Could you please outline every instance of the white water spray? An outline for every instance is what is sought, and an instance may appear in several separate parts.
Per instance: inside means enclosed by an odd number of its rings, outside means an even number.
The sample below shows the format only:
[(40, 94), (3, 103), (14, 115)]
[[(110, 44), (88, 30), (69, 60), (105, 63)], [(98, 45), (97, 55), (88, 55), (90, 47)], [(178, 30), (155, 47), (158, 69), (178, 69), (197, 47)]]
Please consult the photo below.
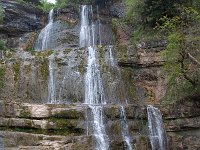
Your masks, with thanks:
[(102, 104), (106, 104), (102, 82), (100, 70), (99, 71), (98, 57), (96, 53), (95, 32), (95, 24), (91, 21), (90, 23), (90, 17), (94, 16), (93, 15), (92, 7), (84, 5), (81, 9), (81, 20), (80, 41), (80, 47), (88, 47), (87, 72), (86, 70), (85, 81), (85, 102), (89, 107), (92, 111), (93, 121), (93, 128), (94, 134), (96, 141), (96, 145), (95, 149), (98, 150), (107, 150), (109, 147), (108, 140), (108, 136), (106, 135), (105, 128), (103, 121), (103, 109)]
[(80, 47), (87, 47), (91, 45), (91, 30), (89, 18), (90, 16), (90, 12), (92, 11), (92, 7), (91, 6), (83, 5), (81, 8), (81, 28), (79, 38), (80, 38), (79, 41)]
[(102, 83), (102, 80), (100, 74), (99, 66), (97, 62), (98, 62), (98, 60), (96, 56), (95, 48), (91, 47), (89, 47), (88, 50), (89, 50), (89, 54), (87, 62), (88, 66), (87, 67), (87, 71), (85, 77), (85, 103), (88, 104), (106, 104), (104, 95), (104, 91)]
[(110, 64), (112, 67), (116, 67), (115, 58), (114, 60), (112, 49), (113, 51), (113, 46), (109, 46), (109, 56)]
[(38, 37), (34, 48), (36, 51), (40, 51), (45, 50), (51, 48), (51, 35), (53, 27), (53, 15), (54, 13), (53, 8), (49, 13), (49, 18), (48, 16), (49, 21), (45, 28), (42, 29)]
[(152, 150), (166, 150), (167, 148), (167, 144), (166, 135), (163, 122), (162, 119), (161, 113), (159, 109), (154, 107), (150, 105), (147, 107), (148, 119), (148, 124), (150, 140), (151, 144)]
[(55, 63), (55, 59), (53, 54), (49, 56), (49, 72), (48, 87), (48, 103), (54, 104), (57, 103), (56, 98), (56, 82), (55, 67), (56, 69)]
[(4, 150), (3, 138), (0, 136), (0, 150)]
[(121, 129), (123, 140), (124, 140), (126, 145), (125, 144), (125, 149), (128, 150), (132, 150), (131, 141), (130, 142), (129, 132), (129, 128), (126, 116), (124, 107), (122, 106), (121, 105), (119, 110), (120, 114), (121, 128)]

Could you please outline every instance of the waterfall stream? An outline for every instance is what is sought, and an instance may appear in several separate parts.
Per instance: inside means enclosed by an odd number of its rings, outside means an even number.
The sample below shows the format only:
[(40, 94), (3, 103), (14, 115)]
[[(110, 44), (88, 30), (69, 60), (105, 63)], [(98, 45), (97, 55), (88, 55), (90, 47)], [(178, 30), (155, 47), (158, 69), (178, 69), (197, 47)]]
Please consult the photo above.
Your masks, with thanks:
[[(109, 150), (109, 138), (106, 132), (106, 127), (104, 123), (104, 106), (110, 102), (116, 102), (115, 104), (121, 105), (119, 108), (121, 131), (122, 138), (125, 144), (124, 149), (128, 150), (132, 150), (132, 137), (129, 133), (128, 119), (127, 119), (125, 110), (123, 105), (127, 105), (128, 102), (124, 85), (119, 67), (114, 57), (113, 52), (114, 49), (112, 45), (106, 47), (107, 49), (106, 53), (108, 62), (110, 78), (109, 78), (111, 83), (107, 89), (105, 87), (103, 77), (102, 77), (100, 60), (98, 54), (98, 45), (102, 45), (101, 28), (101, 23), (99, 13), (99, 9), (97, 6), (97, 18), (95, 23), (93, 20), (93, 10), (92, 6), (82, 5), (81, 10), (81, 24), (79, 36), (79, 44), (80, 46), (88, 49), (86, 73), (84, 75), (84, 84), (85, 96), (84, 100), (84, 104), (86, 104), (91, 111), (92, 125), (92, 135), (94, 135), (96, 141), (95, 150)], [(74, 76), (74, 79), (78, 80), (79, 73), (72, 70), (69, 74), (65, 73), (64, 77), (62, 79), (58, 92), (56, 92), (56, 83), (59, 78), (59, 75), (56, 80), (56, 69), (58, 62), (56, 65), (54, 54), (53, 54), (48, 57), (49, 65), (48, 92), (48, 103), (53, 104), (59, 103), (62, 99), (67, 96), (63, 96), (67, 88), (66, 84), (68, 84), (72, 87), (74, 82), (68, 82), (68, 78), (70, 81), (70, 77)], [(147, 106), (149, 134), (151, 145), (153, 150), (166, 150), (167, 148), (164, 126), (162, 122), (162, 118), (159, 109), (152, 106)], [(35, 47), (35, 51), (44, 50), (50, 48), (50, 38), (53, 26), (53, 9), (49, 13), (49, 22), (47, 26), (41, 31), (39, 35)], [(89, 126), (87, 121), (87, 130), (88, 130)], [(87, 131), (87, 135), (89, 132)], [(108, 90), (109, 92), (105, 91)]]
[(150, 105), (147, 107), (148, 121), (149, 134), (152, 150), (167, 150), (167, 144), (166, 135), (163, 122), (162, 119), (161, 113), (159, 109), (154, 107)]
[(57, 103), (56, 98), (56, 79), (55, 68), (56, 68), (55, 64), (54, 55), (50, 55), (49, 58), (49, 71), (48, 86), (48, 103), (54, 104)]
[(125, 148), (127, 150), (132, 150), (131, 142), (130, 140), (129, 133), (129, 129), (127, 120), (124, 107), (122, 105), (119, 110), (120, 114), (121, 129), (123, 140), (124, 140), (126, 145)]
[(95, 33), (95, 24), (89, 18), (93, 16), (92, 6), (89, 6), (83, 5), (81, 11), (81, 20), (80, 41), (80, 47), (88, 47), (87, 72), (86, 70), (85, 81), (85, 104), (87, 104), (92, 111), (93, 121), (93, 127), (94, 135), (96, 139), (96, 148), (94, 149), (101, 150), (107, 150), (109, 147), (108, 140), (108, 136), (106, 135), (105, 128), (103, 121), (103, 109), (102, 105), (106, 103), (104, 95), (104, 91), (101, 76), (100, 69), (99, 71), (98, 57), (96, 52)]
[(4, 150), (3, 137), (2, 139), (0, 135), (0, 150)]
[(79, 43), (80, 47), (87, 47), (91, 45), (91, 29), (89, 19), (90, 21), (89, 16), (90, 18), (90, 13), (92, 10), (92, 6), (83, 5), (81, 8), (81, 26), (79, 38), (80, 38), (79, 41), (80, 41)]
[(48, 21), (49, 19), (48, 23), (45, 28), (42, 29), (36, 41), (34, 49), (37, 51), (41, 51), (43, 50), (50, 49), (51, 47), (51, 35), (53, 27), (53, 18), (54, 10), (52, 9), (49, 13)]

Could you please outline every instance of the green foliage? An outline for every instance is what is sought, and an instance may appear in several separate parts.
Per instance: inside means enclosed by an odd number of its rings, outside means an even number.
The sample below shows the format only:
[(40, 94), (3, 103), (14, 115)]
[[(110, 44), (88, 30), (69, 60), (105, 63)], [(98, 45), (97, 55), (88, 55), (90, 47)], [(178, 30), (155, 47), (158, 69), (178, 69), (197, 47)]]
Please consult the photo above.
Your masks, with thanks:
[(125, 0), (125, 4), (126, 8), (125, 13), (125, 19), (124, 21), (130, 25), (135, 26), (141, 25), (141, 24), (143, 21), (142, 15), (144, 7), (144, 2), (140, 0)]
[(180, 62), (179, 64), (178, 62), (182, 48), (183, 40), (184, 40), (181, 34), (177, 33), (173, 33), (169, 35), (167, 39), (167, 43), (168, 43), (166, 47), (165, 51), (162, 52), (163, 59), (165, 60), (164, 66), (163, 70), (164, 68), (165, 73), (167, 73), (168, 79), (168, 84), (172, 85), (177, 82), (176, 81), (177, 77), (181, 77), (180, 76), (182, 72), (182, 68), (181, 70)]
[(47, 0), (41, 0), (40, 3), (41, 3), (38, 7), (44, 11), (44, 12), (48, 12), (55, 7), (55, 5), (51, 3), (47, 2)]
[(16, 83), (19, 77), (20, 69), (20, 65), (17, 61), (15, 64), (13, 64), (14, 78), (14, 79)]
[(5, 45), (3, 41), (3, 40), (0, 39), (0, 50), (4, 50), (5, 49)]
[(79, 5), (82, 4), (93, 4), (94, 2), (94, 0), (57, 0), (56, 4), (56, 8), (62, 8), (68, 6), (72, 6), (78, 9)]
[(181, 18), (179, 16), (175, 16), (171, 18), (170, 18), (167, 16), (163, 16), (163, 17), (159, 19), (159, 23), (160, 21), (161, 25), (157, 22), (157, 26), (154, 28), (159, 28), (160, 30), (165, 32), (167, 33), (176, 31), (177, 27), (181, 22)]
[(4, 9), (0, 6), (0, 25), (3, 24), (4, 13)]
[[(199, 12), (193, 7), (188, 7), (182, 6), (184, 7), (180, 7), (180, 11), (177, 16), (171, 17), (165, 16), (159, 19), (160, 23), (157, 27), (159, 29), (166, 33), (167, 33), (167, 45), (165, 49), (162, 54), (162, 56), (165, 62), (163, 68), (164, 71), (167, 76), (167, 82), (168, 88), (167, 93), (165, 98), (166, 102), (170, 102), (174, 101), (179, 100), (184, 97), (196, 92), (200, 89), (200, 62), (199, 64), (200, 58), (200, 52), (199, 54), (200, 43), (199, 30), (194, 28), (199, 25), (200, 21), (199, 19), (200, 17)], [(187, 27), (187, 32), (186, 30)]]
[(0, 68), (0, 89), (2, 89), (4, 84), (4, 80), (5, 74), (6, 69), (4, 68)]

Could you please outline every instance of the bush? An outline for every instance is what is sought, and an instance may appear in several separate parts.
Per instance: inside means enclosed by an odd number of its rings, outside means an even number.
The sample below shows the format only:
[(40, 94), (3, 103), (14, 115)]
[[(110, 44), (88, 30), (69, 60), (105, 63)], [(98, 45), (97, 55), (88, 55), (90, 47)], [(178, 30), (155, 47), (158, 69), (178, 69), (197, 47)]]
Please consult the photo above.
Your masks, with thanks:
[(80, 4), (92, 4), (96, 1), (92, 0), (57, 0), (56, 7), (58, 8), (62, 8), (70, 5), (71, 6), (78, 8)]
[(179, 100), (183, 98), (200, 90), (200, 51), (199, 53), (200, 45), (200, 38), (199, 33), (200, 31), (198, 27), (200, 23), (200, 15), (198, 11), (193, 7), (189, 7), (181, 6), (179, 9), (179, 14), (171, 18), (166, 16), (158, 20), (162, 23), (158, 24), (158, 28), (167, 34), (167, 44), (165, 49), (162, 54), (162, 56), (165, 61), (163, 68), (164, 72), (167, 76), (167, 84), (168, 90), (165, 98), (169, 100)]
[(55, 7), (55, 5), (51, 3), (47, 2), (47, 0), (41, 0), (40, 3), (40, 4), (41, 5), (37, 6), (45, 12), (48, 12)]

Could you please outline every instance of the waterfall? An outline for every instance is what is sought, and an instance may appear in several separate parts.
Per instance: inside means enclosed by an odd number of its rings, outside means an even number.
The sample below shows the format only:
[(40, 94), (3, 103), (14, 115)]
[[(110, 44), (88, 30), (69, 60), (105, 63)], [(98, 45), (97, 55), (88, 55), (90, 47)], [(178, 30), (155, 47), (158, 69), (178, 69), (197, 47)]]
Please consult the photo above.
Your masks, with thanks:
[(4, 150), (3, 138), (0, 136), (0, 150)]
[(129, 135), (129, 129), (127, 120), (124, 107), (122, 106), (121, 105), (119, 110), (120, 114), (120, 119), (121, 125), (121, 129), (123, 140), (124, 140), (126, 145), (125, 148), (127, 150), (132, 150), (132, 148)]
[(67, 77), (65, 76), (64, 76), (60, 86), (59, 93), (59, 97), (58, 95), (59, 99), (60, 103), (61, 102), (63, 98), (62, 98), (64, 90), (63, 92), (63, 90), (65, 85), (65, 81)]
[(53, 17), (54, 11), (53, 9), (49, 12), (48, 23), (45, 28), (42, 29), (36, 41), (35, 47), (34, 48), (36, 51), (40, 51), (48, 49), (52, 48), (51, 47), (51, 36), (53, 25)]
[(128, 100), (125, 89), (124, 83), (122, 77), (121, 72), (117, 63), (117, 62), (114, 57), (113, 53), (113, 49), (114, 49), (112, 45), (110, 45), (109, 47), (108, 45), (109, 57), (109, 61), (110, 71), (113, 72), (114, 72), (112, 76), (114, 77), (112, 77), (113, 79), (114, 87), (111, 88), (116, 90), (110, 94), (115, 95), (111, 97), (116, 97), (114, 98), (118, 101), (115, 102), (126, 104), (128, 104)]
[(162, 118), (161, 113), (159, 109), (154, 107), (150, 105), (147, 108), (148, 120), (148, 124), (150, 140), (151, 144), (152, 150), (166, 150), (167, 148), (167, 142), (166, 135), (163, 122), (162, 123)]
[(53, 104), (57, 103), (56, 98), (56, 76), (55, 72), (56, 74), (55, 70), (56, 66), (55, 65), (55, 59), (53, 54), (49, 56), (49, 71), (48, 86), (48, 103), (52, 103)]
[(93, 17), (93, 13), (92, 6), (89, 6), (83, 5), (81, 9), (81, 19), (80, 40), (80, 47), (88, 47), (87, 72), (86, 70), (85, 81), (85, 104), (87, 104), (92, 111), (93, 121), (93, 128), (94, 134), (96, 141), (96, 148), (94, 149), (101, 150), (107, 150), (109, 147), (108, 140), (108, 136), (106, 135), (105, 128), (103, 121), (103, 109), (102, 104), (106, 104), (101, 76), (100, 69), (99, 71), (98, 57), (96, 52), (95, 33), (95, 24), (91, 21), (90, 17), (94, 18)]
[(113, 46), (109, 46), (109, 54), (110, 66), (112, 67), (116, 67), (115, 59), (114, 59), (112, 50), (113, 48)]
[[(119, 90), (120, 95), (123, 95), (121, 99), (119, 99), (119, 101), (124, 103), (125, 101), (125, 104), (128, 104), (127, 98), (125, 90), (124, 84), (121, 78), (121, 73), (118, 65), (117, 64), (115, 59), (113, 55), (113, 46), (110, 45), (108, 48), (109, 52), (109, 62), (111, 69), (112, 69), (116, 70), (114, 71), (117, 76), (116, 78), (117, 80), (117, 85), (116, 85)], [(125, 150), (132, 150), (131, 140), (129, 134), (129, 128), (127, 120), (125, 111), (124, 106), (120, 106), (119, 111), (120, 117), (121, 129), (122, 137), (125, 143)], [(116, 99), (120, 96), (116, 95), (115, 95)]]
[(79, 37), (80, 39), (79, 38), (80, 44), (79, 42), (80, 46), (81, 47), (87, 47), (91, 45), (91, 30), (89, 18), (90, 17), (90, 13), (92, 10), (92, 6), (83, 5), (81, 8), (81, 28)]
[(92, 105), (92, 104), (88, 106), (91, 108), (93, 116), (93, 125), (94, 135), (96, 139), (96, 148), (94, 149), (99, 150), (107, 150), (109, 149), (109, 145), (108, 140), (109, 140), (105, 130), (105, 127), (103, 121), (103, 107), (99, 105), (100, 106), (94, 105)]
[(105, 104), (104, 92), (103, 88), (102, 81), (100, 74), (99, 66), (98, 64), (98, 60), (96, 56), (95, 48), (93, 47), (88, 47), (89, 52), (88, 61), (87, 59), (87, 64), (88, 64), (86, 73), (85, 78), (85, 103), (88, 104)]
[(98, 23), (98, 27), (99, 41), (99, 45), (102, 45), (101, 36), (101, 23), (99, 13), (99, 7), (97, 5), (97, 13)]

